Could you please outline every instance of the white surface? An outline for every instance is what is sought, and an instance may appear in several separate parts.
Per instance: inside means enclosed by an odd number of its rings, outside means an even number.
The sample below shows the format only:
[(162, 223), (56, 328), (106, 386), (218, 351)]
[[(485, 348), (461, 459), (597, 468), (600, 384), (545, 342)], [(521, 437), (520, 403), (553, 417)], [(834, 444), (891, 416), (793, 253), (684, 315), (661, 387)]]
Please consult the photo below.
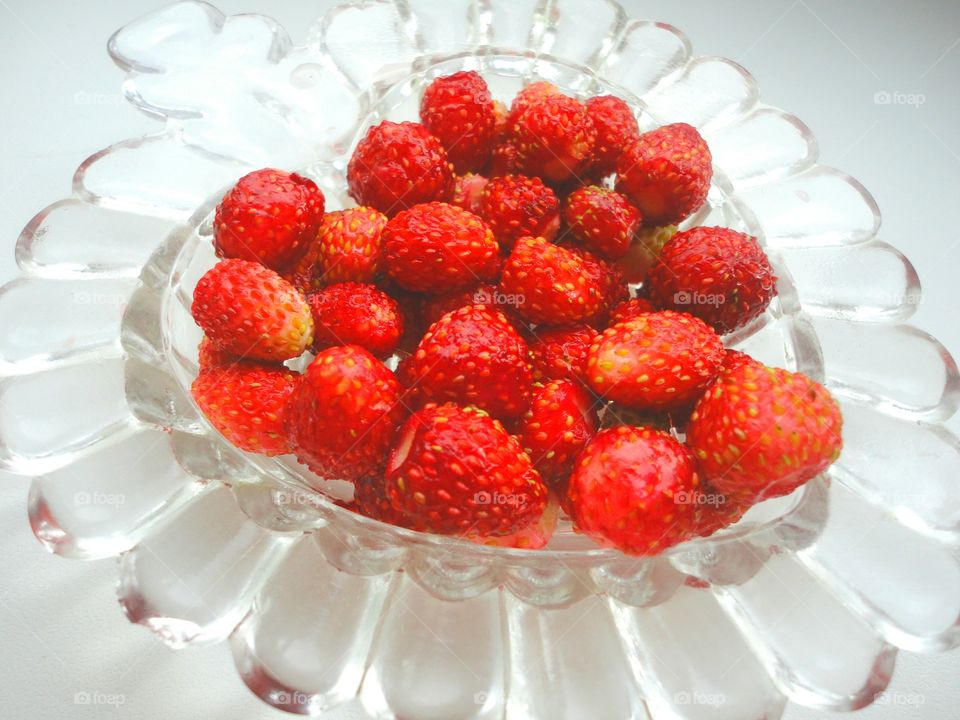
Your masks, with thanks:
[[(925, 294), (914, 323), (938, 336), (955, 354), (960, 354), (960, 326), (956, 321), (956, 275), (960, 267), (960, 237), (952, 217), (960, 187), (960, 101), (955, 80), (960, 72), (960, 4), (952, 0), (833, 2), (827, 0), (623, 1), (635, 15), (666, 21), (686, 31), (698, 53), (739, 59), (757, 78), (766, 101), (793, 112), (809, 124), (820, 140), (822, 161), (850, 172), (873, 191), (885, 215), (882, 237), (904, 250), (919, 269)], [(145, 630), (127, 625), (114, 600), (114, 562), (76, 563), (48, 556), (31, 537), (25, 516), (26, 479), (0, 474), (0, 687), (1, 717), (13, 719), (128, 717), (143, 720), (177, 717), (220, 719), (283, 717), (256, 701), (237, 679), (226, 646), (172, 652), (160, 646)], [(69, 193), (72, 171), (87, 156), (113, 142), (150, 131), (156, 124), (122, 103), (118, 92), (121, 76), (103, 49), (110, 33), (125, 22), (164, 3), (153, 0), (0, 0), (0, 74), (3, 92), (0, 120), (0, 282), (14, 276), (13, 243), (22, 226), (42, 207)], [(886, 702), (855, 715), (866, 720), (917, 718), (955, 720), (960, 711), (960, 653), (923, 658), (902, 654)], [(219, 0), (224, 12), (264, 12), (277, 18), (297, 41), (329, 2)], [(922, 105), (877, 104), (877, 93), (922, 94)], [(831, 715), (792, 707), (787, 720), (810, 720)], [(354, 706), (328, 715), (331, 720), (358, 720), (364, 714)], [(123, 704), (76, 704), (77, 692)]]

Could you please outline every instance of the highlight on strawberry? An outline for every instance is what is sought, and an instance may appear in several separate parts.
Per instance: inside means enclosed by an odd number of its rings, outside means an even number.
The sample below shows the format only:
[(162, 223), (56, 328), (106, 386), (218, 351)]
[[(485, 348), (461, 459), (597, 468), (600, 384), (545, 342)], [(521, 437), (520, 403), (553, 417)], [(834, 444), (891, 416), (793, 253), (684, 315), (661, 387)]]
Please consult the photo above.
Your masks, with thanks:
[(802, 374), (768, 366), (723, 344), (746, 333), (777, 299), (777, 276), (760, 240), (736, 228), (695, 226), (709, 198), (712, 176), (711, 150), (697, 129), (681, 122), (642, 131), (633, 108), (616, 96), (573, 97), (547, 81), (532, 82), (512, 98), (495, 98), (481, 74), (470, 71), (432, 79), (420, 97), (420, 122), (382, 122), (368, 129), (348, 158), (346, 190), (357, 206), (333, 208), (308, 176), (271, 167), (248, 174), (226, 193), (215, 212), (213, 248), (219, 260), (196, 284), (191, 311), (202, 334), (192, 398), (214, 429), (241, 451), (297, 458), (318, 492), (326, 479), (352, 482), (354, 499), (340, 504), (374, 521), (497, 547), (548, 549), (556, 527), (573, 528), (588, 544), (648, 556), (731, 527), (761, 501), (792, 493), (828, 469), (843, 449), (840, 407), (823, 386)]

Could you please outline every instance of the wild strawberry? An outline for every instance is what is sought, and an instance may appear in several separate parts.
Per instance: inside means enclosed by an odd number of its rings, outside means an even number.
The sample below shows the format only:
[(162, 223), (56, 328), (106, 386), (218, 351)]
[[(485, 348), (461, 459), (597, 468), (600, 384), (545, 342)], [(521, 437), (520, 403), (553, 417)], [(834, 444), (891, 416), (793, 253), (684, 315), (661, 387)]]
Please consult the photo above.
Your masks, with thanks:
[(588, 325), (583, 324), (564, 327), (548, 328), (538, 328), (535, 332), (535, 336), (529, 345), (533, 369), (534, 379), (540, 381), (550, 380), (571, 379), (582, 383), (586, 383), (586, 361), (591, 344), (598, 335), (597, 331)]
[(550, 96), (560, 94), (559, 87), (547, 81), (536, 81), (523, 87), (514, 97), (505, 120), (507, 134), (511, 138), (515, 136), (520, 115), (530, 106), (537, 103)]
[(217, 349), (242, 357), (276, 361), (282, 361), (301, 355), (313, 341), (313, 323), (307, 302), (294, 287), (275, 272), (255, 262), (235, 259), (221, 260), (200, 279), (194, 292), (192, 313), (196, 322)]
[(343, 282), (372, 282), (380, 271), (382, 259), (382, 246), (381, 235), (387, 220), (386, 216), (373, 208), (357, 207), (331, 212), (324, 215), (319, 231), (300, 260), (285, 272), (285, 276), (302, 292), (307, 293), (321, 289), (325, 285)]
[(684, 123), (675, 123), (644, 134), (637, 140), (625, 148), (618, 162), (617, 190), (627, 196), (640, 210), (646, 225), (658, 227), (678, 223), (700, 208), (706, 200), (712, 176), (712, 158), (709, 148), (695, 128)]
[(323, 478), (355, 481), (381, 470), (396, 431), (406, 414), (400, 400), (401, 388), (393, 374), (367, 351), (357, 346), (346, 345), (327, 349), (317, 354), (289, 399), (286, 412), (286, 428), (292, 449), (299, 461)]
[(312, 180), (297, 174), (273, 169), (261, 169), (242, 177), (232, 189), (228, 191), (216, 209), (214, 221), (214, 246), (218, 257), (255, 261), (273, 269), (280, 269), (296, 260), (306, 252), (308, 245), (315, 235), (324, 212), (325, 200), (323, 193)]
[(496, 277), (500, 266), (499, 246), (491, 230), (480, 218), (461, 208), (445, 203), (433, 202), (418, 205), (400, 213), (388, 222), (383, 233), (386, 269), (390, 276), (404, 289), (419, 292), (440, 293), (468, 287)]
[(577, 189), (568, 196), (564, 210), (564, 217), (572, 233), (586, 249), (610, 259), (616, 259), (626, 254), (634, 237), (642, 222), (641, 214), (622, 194), (597, 186), (588, 186)]
[(471, 532), (464, 536), (465, 539), (478, 544), (489, 546), (528, 549), (542, 549), (548, 545), (556, 529), (560, 513), (560, 507), (557, 497), (554, 493), (549, 492), (546, 507), (537, 521), (507, 535), (493, 536)]
[(560, 203), (554, 192), (539, 179), (516, 175), (492, 178), (483, 191), (481, 215), (492, 229), (504, 253), (510, 252), (518, 238), (526, 236), (539, 237), (552, 241), (560, 227)]
[(420, 104), (420, 116), (424, 125), (443, 145), (456, 172), (461, 173), (479, 170), (487, 161), (493, 148), (496, 128), (496, 118), (494, 106), (487, 83), (476, 71), (460, 71), (448, 76), (439, 77), (433, 80), (425, 90)]
[(517, 174), (520, 169), (520, 165), (516, 146), (511, 142), (503, 142), (495, 147), (492, 153), (490, 162), (487, 167), (484, 174), (489, 178), (493, 178), (498, 177)]
[(554, 381), (535, 387), (528, 411), (521, 420), (518, 434), (520, 442), (545, 481), (555, 483), (565, 481), (579, 453), (598, 430), (599, 423), (594, 399), (589, 391), (576, 381), (565, 379)]
[(712, 329), (697, 318), (681, 313), (665, 311), (640, 315), (607, 328), (592, 344), (587, 361), (588, 381), (595, 392), (606, 398), (632, 408), (662, 410), (680, 408), (696, 400), (720, 371), (724, 356), (724, 350), (720, 339)]
[(420, 203), (448, 200), (453, 194), (454, 177), (446, 152), (438, 140), (421, 124), (408, 122), (396, 123), (386, 121), (370, 128), (355, 150), (348, 164), (347, 176), (350, 194), (358, 204), (370, 206), (390, 216), (399, 211)]
[(604, 309), (609, 291), (608, 284), (599, 280), (593, 267), (594, 261), (572, 250), (554, 245), (541, 238), (526, 237), (519, 239), (504, 265), (500, 285), (500, 291), (525, 299), (516, 307), (519, 314), (531, 323), (560, 325), (577, 323), (593, 316)]
[(596, 137), (596, 132), (583, 104), (571, 97), (561, 94), (553, 94), (529, 105), (520, 114), (516, 121), (514, 140), (522, 172), (527, 175), (541, 177), (548, 182), (559, 183), (584, 173), (590, 161)]
[(587, 112), (597, 132), (597, 138), (594, 148), (590, 173), (598, 179), (616, 173), (617, 163), (624, 147), (634, 142), (640, 135), (638, 123), (629, 106), (621, 98), (611, 95), (590, 97), (585, 103)]
[(579, 248), (568, 248), (580, 259), (587, 282), (601, 289), (603, 294), (600, 306), (596, 312), (583, 321), (598, 329), (605, 329), (609, 324), (609, 314), (612, 308), (630, 298), (629, 289), (620, 272), (615, 266), (594, 255)]
[(239, 361), (226, 365), (213, 365), (203, 364), (191, 387), (192, 396), (203, 414), (218, 431), (239, 449), (271, 456), (287, 454), (290, 450), (283, 422), (285, 406), (300, 378), (298, 374), (281, 366), (271, 366), (250, 362)]
[(678, 234), (664, 246), (658, 262), (652, 267), (649, 276), (650, 298), (660, 308), (684, 311), (702, 319), (721, 333), (729, 333), (763, 313), (776, 293), (776, 277), (766, 255), (755, 238), (729, 229), (716, 227), (698, 227)]
[(478, 216), (482, 216), (482, 202), (483, 192), (488, 182), (487, 178), (478, 174), (468, 173), (456, 178), (454, 193), (451, 203)]
[(643, 298), (632, 298), (617, 304), (611, 312), (609, 320), (610, 325), (630, 320), (639, 315), (653, 312), (656, 310), (649, 301)]
[(693, 536), (697, 526), (696, 505), (689, 500), (699, 491), (699, 480), (690, 451), (667, 433), (649, 428), (620, 426), (600, 431), (586, 447), (575, 465), (568, 487), (569, 508), (577, 528), (603, 545), (613, 546), (631, 555), (654, 555)]
[(463, 408), (449, 404), (428, 406), (412, 415), (403, 427), (389, 459), (386, 472), (386, 493), (393, 507), (403, 513), (411, 526), (436, 533), (487, 536), (500, 536), (514, 533), (536, 522), (543, 513), (547, 500), (547, 490), (528, 457), (500, 423), (475, 408)]
[(479, 407), (499, 419), (520, 416), (527, 408), (532, 380), (527, 346), (502, 313), (480, 305), (470, 305), (448, 313), (430, 327), (414, 354), (410, 374), (424, 400), (437, 402), (450, 401)]
[(826, 389), (803, 374), (766, 366), (734, 355), (713, 385), (695, 406), (687, 432), (687, 443), (692, 449), (701, 470), (716, 490), (731, 498), (752, 502), (788, 494), (826, 469), (840, 455), (842, 419), (838, 405)]
[(622, 274), (626, 282), (633, 284), (643, 282), (647, 277), (649, 270), (656, 261), (665, 244), (676, 234), (678, 228), (674, 225), (657, 228), (641, 228), (635, 236), (625, 255), (617, 260), (615, 264)]
[(403, 334), (403, 317), (396, 301), (374, 285), (355, 283), (338, 283), (307, 297), (314, 320), (314, 351), (320, 350), (337, 345), (359, 345), (377, 357), (387, 357), (395, 350)]

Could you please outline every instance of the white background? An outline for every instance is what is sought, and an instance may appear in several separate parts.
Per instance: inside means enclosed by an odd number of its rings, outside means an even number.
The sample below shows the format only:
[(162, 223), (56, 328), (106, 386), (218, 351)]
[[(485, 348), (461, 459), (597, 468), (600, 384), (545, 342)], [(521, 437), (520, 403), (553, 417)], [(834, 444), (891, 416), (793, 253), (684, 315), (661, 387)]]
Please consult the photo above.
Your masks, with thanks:
[[(883, 238), (905, 250), (919, 270), (926, 294), (914, 322), (940, 338), (956, 354), (960, 354), (956, 293), (960, 243), (953, 212), (960, 201), (960, 4), (954, 0), (743, 0), (623, 1), (633, 16), (667, 21), (688, 33), (698, 54), (730, 56), (755, 74), (767, 102), (791, 111), (808, 123), (820, 140), (822, 161), (850, 172), (872, 190), (884, 213)], [(46, 555), (29, 533), (25, 509), (27, 479), (0, 475), (0, 717), (15, 719), (126, 717), (142, 720), (181, 717), (231, 720), (282, 717), (254, 699), (236, 678), (226, 646), (171, 652), (122, 618), (114, 597), (115, 562), (76, 563)], [(88, 155), (118, 140), (151, 131), (156, 123), (123, 104), (118, 93), (121, 76), (103, 49), (110, 32), (135, 17), (164, 3), (153, 0), (0, 0), (0, 282), (14, 276), (13, 244), (21, 228), (40, 208), (69, 193), (72, 171)], [(919, 704), (874, 706), (855, 717), (876, 720), (911, 717), (950, 720), (960, 717), (960, 653), (925, 658), (901, 654), (890, 691)], [(224, 12), (262, 12), (277, 17), (297, 42), (330, 2), (285, 0), (219, 0)], [(125, 703), (119, 708), (74, 705), (75, 692), (119, 694)], [(876, 104), (873, 96), (881, 92), (923, 94), (921, 106)], [(363, 711), (353, 706), (328, 715), (335, 720), (360, 720)], [(827, 714), (791, 707), (787, 720), (810, 720)]]

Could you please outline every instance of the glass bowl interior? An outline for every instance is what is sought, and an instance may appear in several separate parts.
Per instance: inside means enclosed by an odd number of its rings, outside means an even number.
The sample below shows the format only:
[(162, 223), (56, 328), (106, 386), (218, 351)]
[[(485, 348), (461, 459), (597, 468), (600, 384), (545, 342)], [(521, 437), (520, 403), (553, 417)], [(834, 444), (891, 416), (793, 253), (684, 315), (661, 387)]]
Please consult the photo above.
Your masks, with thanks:
[[(318, 478), (291, 456), (272, 459), (234, 451), (223, 437), (217, 438), (225, 451), (242, 455), (243, 477), (223, 479), (233, 485), (256, 485), (269, 495), (244, 507), (254, 519), (287, 529), (303, 531), (322, 526), (334, 527), (346, 536), (361, 537), (364, 544), (385, 549), (410, 544), (461, 557), (501, 558), (531, 562), (561, 557), (567, 562), (608, 562), (622, 557), (617, 551), (600, 547), (588, 538), (573, 531), (570, 521), (563, 515), (548, 548), (536, 551), (482, 546), (455, 538), (412, 532), (357, 515), (337, 503), (352, 498), (352, 486), (344, 481)], [(525, 52), (493, 51), (480, 55), (468, 54), (420, 59), (413, 73), (380, 86), (384, 89), (367, 98), (367, 112), (349, 146), (338, 160), (299, 169), (317, 181), (326, 194), (328, 211), (355, 205), (346, 190), (345, 167), (350, 152), (369, 127), (384, 120), (417, 120), (420, 92), (433, 78), (462, 70), (478, 70), (486, 79), (495, 98), (507, 103), (526, 83), (546, 79), (576, 97), (613, 93), (625, 99), (632, 107), (643, 129), (661, 125), (629, 91), (604, 81), (587, 68)], [(202, 334), (189, 313), (196, 281), (217, 261), (212, 248), (212, 215), (220, 193), (198, 210), (188, 224), (171, 235), (143, 272), (152, 273), (159, 258), (175, 257), (161, 300), (161, 332), (173, 372), (186, 395), (197, 371), (197, 349)], [(767, 364), (801, 371), (815, 378), (823, 378), (823, 366), (815, 335), (802, 317), (790, 275), (775, 253), (770, 254), (778, 275), (778, 297), (763, 316), (724, 340), (727, 346), (745, 350)], [(667, 551), (667, 555), (683, 558), (694, 552), (773, 531), (789, 518), (809, 514), (816, 502), (805, 487), (788, 497), (765, 502), (752, 509), (737, 525), (707, 539), (693, 541)], [(742, 203), (717, 167), (706, 206), (683, 225), (723, 225), (762, 237), (762, 230)], [(310, 359), (308, 355), (290, 363), (302, 369)], [(396, 356), (387, 363), (392, 369), (398, 360)]]

